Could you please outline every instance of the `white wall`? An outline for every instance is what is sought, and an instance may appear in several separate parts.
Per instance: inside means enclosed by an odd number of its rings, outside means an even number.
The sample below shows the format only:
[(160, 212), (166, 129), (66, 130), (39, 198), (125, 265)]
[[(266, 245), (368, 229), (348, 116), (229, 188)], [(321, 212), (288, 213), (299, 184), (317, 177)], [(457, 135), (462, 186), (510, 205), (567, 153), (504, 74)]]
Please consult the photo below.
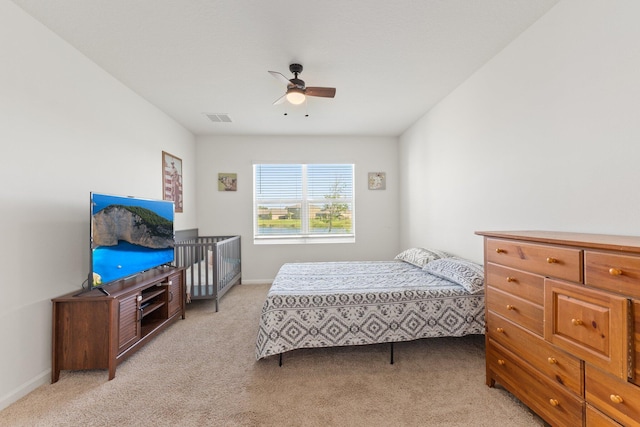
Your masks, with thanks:
[(478, 261), (482, 261), (482, 238), (473, 234), (477, 230), (539, 229), (618, 234), (640, 235), (640, 166), (640, 29), (637, 19), (640, 14), (640, 2), (629, 0), (563, 0), (531, 27), (402, 135), (400, 141), (402, 227), (401, 246), (426, 246), (442, 248)]
[(157, 198), (162, 198), (161, 151), (165, 150), (183, 159), (186, 207), (183, 214), (177, 214), (176, 228), (196, 227), (195, 194), (195, 137), (131, 91), (7, 0), (0, 0), (0, 123), (2, 162), (0, 169), (0, 216), (3, 229), (0, 256), (2, 263), (2, 279), (0, 283), (0, 409), (50, 379), (51, 357), (51, 298), (80, 289), (89, 272), (89, 191)]
[[(198, 223), (201, 234), (216, 235), (239, 234), (242, 238), (243, 283), (266, 283), (272, 281), (281, 265), (286, 262), (307, 261), (372, 260), (392, 259), (399, 250), (399, 229), (397, 139), (385, 137), (199, 137), (197, 144), (198, 196)], [(253, 245), (252, 188), (252, 166), (254, 162), (278, 161), (283, 162), (354, 162), (355, 167), (356, 244), (261, 245)], [(217, 176), (221, 173), (238, 173), (238, 188), (236, 192), (217, 191)], [(367, 172), (387, 172), (387, 190), (367, 190)]]

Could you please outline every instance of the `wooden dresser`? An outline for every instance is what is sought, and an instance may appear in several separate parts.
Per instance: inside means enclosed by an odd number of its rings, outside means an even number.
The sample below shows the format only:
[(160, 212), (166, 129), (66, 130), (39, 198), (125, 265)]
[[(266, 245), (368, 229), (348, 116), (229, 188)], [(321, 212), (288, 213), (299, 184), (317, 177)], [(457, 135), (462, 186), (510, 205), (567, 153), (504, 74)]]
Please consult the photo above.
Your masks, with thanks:
[(486, 297), (486, 382), (491, 388), (498, 382), (553, 426), (640, 426), (640, 237), (536, 231), (483, 231), (475, 233), (484, 237)]

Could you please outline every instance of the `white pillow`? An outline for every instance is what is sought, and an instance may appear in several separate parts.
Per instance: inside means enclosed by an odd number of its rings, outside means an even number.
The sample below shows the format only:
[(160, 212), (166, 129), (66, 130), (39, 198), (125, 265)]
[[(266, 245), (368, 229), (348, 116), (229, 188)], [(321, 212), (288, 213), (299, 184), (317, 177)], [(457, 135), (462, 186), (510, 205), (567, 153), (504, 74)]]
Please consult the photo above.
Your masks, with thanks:
[(484, 269), (482, 265), (475, 263), (471, 261), (455, 257), (437, 259), (425, 265), (422, 270), (460, 285), (466, 289), (470, 294), (482, 293), (484, 290)]
[(437, 250), (431, 250), (423, 248), (411, 248), (402, 252), (395, 257), (396, 260), (401, 260), (419, 267), (421, 268), (433, 261), (438, 259), (443, 258), (451, 257), (451, 255), (445, 252)]

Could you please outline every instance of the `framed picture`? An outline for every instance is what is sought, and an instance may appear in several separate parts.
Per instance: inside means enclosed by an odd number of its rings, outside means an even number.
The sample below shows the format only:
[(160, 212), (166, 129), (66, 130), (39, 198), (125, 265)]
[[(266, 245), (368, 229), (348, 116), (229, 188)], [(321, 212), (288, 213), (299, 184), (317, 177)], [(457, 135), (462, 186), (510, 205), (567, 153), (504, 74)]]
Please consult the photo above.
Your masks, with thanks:
[(169, 200), (174, 202), (175, 208), (175, 212), (183, 212), (183, 195), (182, 176), (183, 172), (182, 167), (182, 159), (163, 151), (162, 156), (163, 193), (163, 200)]
[(218, 191), (237, 191), (237, 173), (218, 173)]
[(369, 190), (386, 190), (386, 176), (385, 172), (368, 172), (368, 186)]

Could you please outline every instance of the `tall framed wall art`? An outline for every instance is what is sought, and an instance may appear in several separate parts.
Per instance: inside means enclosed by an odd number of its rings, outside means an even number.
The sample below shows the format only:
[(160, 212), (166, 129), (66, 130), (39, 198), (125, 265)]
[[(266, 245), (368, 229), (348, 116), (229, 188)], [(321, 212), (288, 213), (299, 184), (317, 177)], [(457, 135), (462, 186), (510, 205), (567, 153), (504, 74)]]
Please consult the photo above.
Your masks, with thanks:
[(175, 212), (183, 212), (183, 193), (182, 178), (183, 172), (181, 159), (173, 155), (163, 151), (162, 156), (163, 200), (169, 200), (174, 202), (175, 208)]

